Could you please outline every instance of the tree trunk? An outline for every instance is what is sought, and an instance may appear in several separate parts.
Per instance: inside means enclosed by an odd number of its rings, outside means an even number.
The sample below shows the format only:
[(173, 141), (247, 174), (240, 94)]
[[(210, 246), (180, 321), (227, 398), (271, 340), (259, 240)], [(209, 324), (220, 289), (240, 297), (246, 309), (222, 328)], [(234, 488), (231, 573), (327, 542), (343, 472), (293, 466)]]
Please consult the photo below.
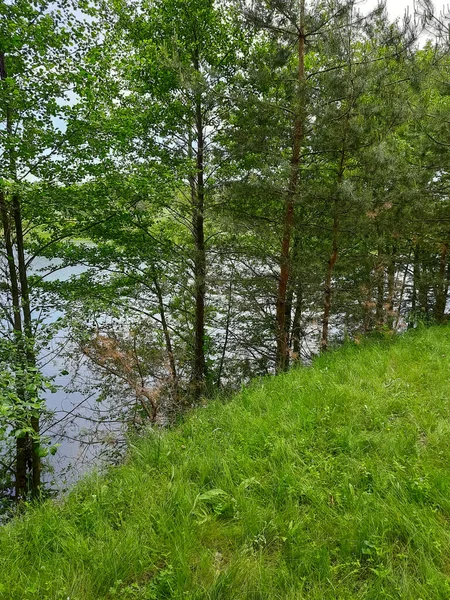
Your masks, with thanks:
[[(17, 195), (13, 195), (12, 201), (16, 236), (19, 275), (25, 339), (26, 347), (25, 349), (27, 365), (33, 368), (36, 368), (36, 359), (34, 350), (32, 320), (29, 293), (28, 275), (26, 265), (23, 230), (20, 200)], [(30, 419), (30, 423), (33, 430), (33, 438), (31, 444), (31, 473), (30, 490), (33, 497), (38, 497), (41, 483), (41, 464), (39, 434), (40, 430), (39, 420), (39, 416), (35, 414), (31, 414)], [(35, 396), (38, 397), (38, 390), (35, 390)]]
[(372, 330), (373, 326), (373, 290), (372, 271), (371, 266), (372, 265), (368, 264), (366, 274), (366, 283), (361, 287), (362, 297), (363, 327), (363, 331), (364, 335), (368, 334)]
[(440, 249), (439, 271), (438, 284), (436, 288), (435, 318), (438, 323), (442, 323), (444, 319), (446, 305), (448, 290), (448, 283), (446, 279), (447, 267), (448, 243), (442, 243)]
[[(19, 397), (25, 404), (28, 394), (27, 389), (26, 374), (30, 366), (33, 370), (36, 366), (33, 340), (32, 319), (30, 304), (28, 278), (25, 255), (23, 229), (20, 198), (16, 193), (12, 194), (12, 220), (8, 209), (6, 195), (2, 191), (0, 201), (4, 240), (6, 249), (12, 297), (14, 329), (19, 356), (19, 362), (18, 367), (23, 374), (25, 380), (19, 383), (17, 391)], [(16, 482), (15, 491), (17, 499), (24, 498), (29, 490), (34, 498), (39, 495), (41, 479), (41, 466), (39, 434), (39, 416), (33, 411), (29, 417), (33, 435), (31, 440), (29, 435), (17, 438), (16, 457)], [(13, 134), (13, 118), (11, 108), (6, 106), (6, 134), (11, 138)], [(14, 153), (10, 148), (9, 155), (9, 162), (10, 178), (16, 180), (16, 163)], [(0, 80), (4, 81), (8, 77), (4, 53), (0, 53)], [(15, 230), (17, 251), (17, 266), (14, 254), (14, 245), (11, 233), (13, 221)], [(34, 395), (37, 399), (39, 390), (35, 389)]]
[(324, 291), (324, 307), (322, 324), (321, 351), (323, 352), (327, 350), (329, 341), (328, 339), (329, 333), (329, 322), (331, 311), (332, 285), (332, 280), (334, 269), (338, 256), (338, 229), (337, 202), (335, 199), (334, 206), (335, 204), (333, 223), (332, 252), (328, 262)]
[[(285, 329), (287, 348), (288, 349), (286, 358), (285, 369), (289, 367), (292, 352), (296, 357), (297, 353), (293, 346), (299, 346), (294, 341), (294, 335), (298, 335), (299, 331), (293, 332), (296, 327), (295, 323), (301, 318), (301, 284), (299, 280), (298, 266), (300, 262), (301, 241), (299, 232), (295, 232), (293, 242), (289, 282), (286, 299), (285, 314)], [(298, 293), (300, 289), (300, 307), (298, 304)], [(298, 308), (300, 308), (300, 314), (297, 315)], [(294, 308), (294, 298), (296, 298), (296, 303)], [(294, 316), (291, 315), (294, 310)]]
[[(293, 277), (290, 277), (289, 279), (285, 305), (285, 314), (284, 321), (285, 333), (286, 353), (284, 365), (284, 370), (287, 370), (289, 368), (291, 348), (291, 327), (292, 315), (294, 296), (293, 282)], [(291, 272), (292, 270), (292, 264), (291, 266)]]
[[(206, 366), (204, 345), (205, 341), (205, 319), (206, 273), (206, 254), (204, 230), (204, 204), (205, 200), (204, 179), (204, 140), (202, 106), (200, 95), (196, 97), (195, 116), (195, 133), (197, 145), (196, 152), (196, 177), (195, 194), (193, 200), (193, 212), (194, 254), (194, 286), (195, 290), (194, 365), (192, 381), (192, 390), (194, 399), (198, 400), (204, 391), (205, 385)], [(194, 53), (194, 67), (196, 71), (200, 72), (200, 66), (198, 54)]]
[(397, 247), (393, 246), (389, 260), (387, 271), (387, 291), (388, 289), (386, 312), (386, 322), (390, 330), (394, 329), (393, 328), (395, 319), (394, 310), (395, 282), (395, 270), (396, 266), (395, 262), (396, 248)]
[(420, 252), (417, 263), (417, 274), (416, 272), (417, 279), (418, 301), (421, 313), (425, 318), (427, 320), (429, 313), (428, 290), (428, 283), (426, 280), (424, 264), (423, 257), (424, 259), (424, 253)]
[(414, 245), (413, 268), (413, 279), (412, 283), (411, 304), (411, 315), (409, 318), (408, 328), (413, 327), (417, 320), (418, 296), (419, 270), (419, 249), (418, 245)]
[(230, 278), (228, 293), (227, 306), (227, 311), (225, 327), (225, 337), (218, 369), (217, 374), (217, 378), (216, 383), (217, 389), (221, 389), (221, 381), (228, 343), (230, 333), (232, 302), (233, 281), (234, 275), (234, 270), (231, 271)]
[(337, 174), (337, 189), (333, 204), (332, 251), (328, 263), (325, 281), (324, 294), (324, 305), (322, 325), (321, 350), (323, 352), (327, 350), (329, 341), (329, 322), (331, 311), (332, 289), (332, 279), (336, 262), (338, 258), (339, 217), (338, 206), (340, 191), (344, 175), (346, 155), (347, 133), (348, 129), (351, 109), (349, 108), (346, 114), (343, 128), (342, 145), (340, 153), (340, 159)]
[(277, 372), (287, 369), (289, 356), (288, 335), (286, 326), (287, 294), (290, 275), (290, 248), (295, 212), (295, 203), (298, 190), (301, 153), (304, 135), (305, 101), (304, 95), (305, 77), (305, 0), (300, 0), (300, 17), (298, 39), (298, 106), (295, 120), (291, 161), (290, 178), (284, 207), (283, 230), (280, 261), (280, 271), (276, 307), (276, 334), (277, 338), (276, 359), (276, 368)]
[(398, 307), (396, 313), (396, 317), (394, 326), (394, 330), (397, 330), (398, 328), (401, 315), (403, 300), (407, 283), (407, 279), (410, 268), (411, 252), (410, 252), (405, 266), (402, 280), (402, 284), (400, 290), (398, 302)]
[(153, 280), (158, 301), (159, 310), (167, 354), (168, 356), (170, 370), (171, 374), (175, 404), (178, 404), (179, 399), (178, 396), (178, 380), (177, 371), (173, 349), (168, 325), (166, 317), (166, 313), (164, 305), (162, 291), (156, 275), (154, 275)]
[(380, 243), (378, 246), (378, 255), (377, 264), (375, 269), (376, 283), (377, 294), (376, 301), (376, 326), (379, 330), (383, 326), (384, 322), (384, 298), (385, 276), (384, 257), (382, 249)]
[[(23, 350), (24, 341), (23, 335), (20, 294), (14, 250), (11, 232), (11, 223), (5, 194), (0, 190), (0, 209), (2, 221), (3, 237), (8, 265), (8, 271), (12, 303), (14, 336), (16, 346), (17, 354), (14, 358), (14, 367), (16, 371), (23, 372), (25, 368), (25, 358)], [(15, 485), (15, 499), (18, 500), (26, 498), (28, 492), (27, 477), (27, 465), (29, 461), (27, 455), (27, 450), (29, 447), (29, 441), (28, 436), (17, 437), (16, 444)], [(18, 377), (17, 394), (23, 404), (25, 402), (25, 387)], [(16, 425), (20, 428), (23, 424), (19, 423)]]
[(296, 292), (296, 296), (295, 309), (294, 316), (292, 322), (292, 344), (293, 356), (295, 361), (299, 361), (301, 358), (301, 350), (302, 330), (301, 323), (303, 308), (303, 292), (301, 283), (299, 282), (297, 286)]

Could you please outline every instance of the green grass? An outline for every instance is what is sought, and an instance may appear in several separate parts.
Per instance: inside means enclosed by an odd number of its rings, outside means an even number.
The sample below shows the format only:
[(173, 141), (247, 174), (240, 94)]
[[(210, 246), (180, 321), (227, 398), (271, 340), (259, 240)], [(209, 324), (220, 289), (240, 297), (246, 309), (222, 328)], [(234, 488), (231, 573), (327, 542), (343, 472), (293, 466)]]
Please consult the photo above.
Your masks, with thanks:
[(358, 347), (350, 345), (316, 360), (313, 367), (256, 383), (225, 405), (217, 401), (192, 413), (181, 426), (170, 432), (151, 434), (133, 447), (125, 465), (111, 469), (106, 476), (92, 476), (76, 486), (63, 503), (45, 503), (0, 530), (0, 598), (7, 600), (77, 600), (154, 599), (227, 600), (374, 599), (431, 600), (450, 599), (450, 327), (414, 331), (391, 343), (368, 343)]

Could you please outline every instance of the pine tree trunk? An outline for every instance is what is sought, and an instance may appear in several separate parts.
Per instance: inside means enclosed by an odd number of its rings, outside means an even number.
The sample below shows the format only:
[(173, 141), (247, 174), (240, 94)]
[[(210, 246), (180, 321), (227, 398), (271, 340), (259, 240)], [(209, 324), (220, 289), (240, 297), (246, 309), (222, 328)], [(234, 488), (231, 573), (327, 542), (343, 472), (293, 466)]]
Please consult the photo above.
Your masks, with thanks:
[[(288, 370), (290, 362), (291, 340), (291, 327), (293, 304), (294, 298), (293, 281), (291, 276), (288, 283), (288, 288), (286, 296), (285, 311), (284, 323), (285, 331), (286, 355), (284, 361), (284, 370)], [(292, 264), (291, 269), (292, 271)]]
[(417, 279), (418, 301), (420, 309), (422, 315), (427, 319), (429, 315), (429, 310), (428, 291), (429, 293), (428, 284), (426, 278), (424, 263), (424, 253), (420, 252), (418, 259), (417, 266)]
[(388, 292), (387, 301), (387, 309), (386, 322), (390, 330), (392, 330), (394, 325), (395, 318), (394, 317), (394, 307), (395, 285), (395, 272), (396, 264), (395, 262), (396, 248), (395, 245), (392, 249), (391, 254), (388, 265), (387, 272), (387, 288)]
[(442, 243), (440, 249), (439, 274), (436, 297), (435, 310), (435, 318), (438, 323), (442, 323), (444, 319), (446, 305), (448, 290), (448, 283), (446, 279), (447, 267), (448, 243)]
[[(299, 232), (295, 232), (293, 241), (291, 265), (291, 270), (286, 301), (285, 322), (286, 341), (288, 350), (285, 368), (289, 367), (292, 352), (295, 360), (297, 360), (298, 354), (294, 347), (298, 348), (298, 341), (296, 344), (294, 336), (299, 334), (297, 325), (301, 319), (301, 285), (297, 268), (300, 262), (300, 258), (301, 240)], [(299, 290), (300, 292), (300, 305), (299, 302)], [(294, 307), (294, 298), (296, 298), (295, 303)], [(292, 316), (293, 310), (295, 314)]]
[(332, 240), (332, 251), (328, 262), (325, 281), (324, 292), (324, 299), (322, 325), (321, 346), (321, 352), (327, 351), (329, 340), (329, 323), (331, 312), (332, 290), (332, 281), (334, 270), (338, 257), (339, 219), (339, 202), (340, 190), (344, 176), (346, 153), (347, 134), (350, 116), (350, 110), (348, 110), (345, 118), (342, 139), (342, 147), (340, 153), (340, 158), (337, 175), (337, 188), (335, 197), (333, 203), (333, 217)]
[(276, 334), (277, 338), (276, 359), (276, 372), (285, 371), (288, 366), (289, 349), (288, 334), (286, 326), (287, 296), (290, 274), (290, 250), (295, 211), (296, 196), (298, 192), (301, 152), (304, 135), (305, 102), (304, 97), (305, 73), (305, 0), (300, 0), (300, 18), (298, 38), (298, 106), (295, 120), (291, 161), (290, 178), (284, 207), (283, 230), (280, 261), (280, 271), (276, 307)]
[(394, 330), (398, 330), (399, 322), (401, 317), (401, 313), (403, 301), (407, 284), (407, 279), (409, 271), (410, 273), (410, 269), (411, 251), (410, 253), (405, 266), (402, 280), (402, 284), (400, 290), (398, 302), (398, 307), (396, 313), (396, 317), (394, 326)]
[(384, 310), (385, 276), (384, 257), (381, 245), (379, 243), (378, 248), (378, 255), (377, 264), (375, 269), (377, 294), (376, 301), (376, 314), (375, 318), (376, 322), (376, 328), (381, 329), (384, 323)]
[(329, 323), (331, 311), (332, 285), (332, 280), (334, 269), (338, 256), (338, 228), (337, 205), (337, 200), (333, 203), (335, 204), (333, 223), (332, 246), (332, 252), (328, 262), (324, 290), (324, 306), (322, 324), (321, 349), (322, 353), (327, 350), (329, 341)]
[(366, 285), (363, 286), (362, 291), (363, 292), (362, 299), (363, 325), (363, 333), (367, 334), (372, 331), (373, 325), (373, 283), (371, 275), (372, 275), (370, 265), (367, 265), (367, 274)]
[(419, 249), (418, 245), (414, 245), (413, 268), (413, 279), (412, 283), (411, 304), (411, 309), (412, 319), (410, 316), (408, 327), (412, 328), (417, 320), (418, 298), (419, 269)]
[(301, 283), (298, 283), (296, 291), (296, 295), (295, 310), (293, 319), (292, 324), (292, 348), (293, 352), (294, 360), (299, 361), (301, 358), (301, 351), (302, 329), (301, 324), (303, 308), (303, 292)]

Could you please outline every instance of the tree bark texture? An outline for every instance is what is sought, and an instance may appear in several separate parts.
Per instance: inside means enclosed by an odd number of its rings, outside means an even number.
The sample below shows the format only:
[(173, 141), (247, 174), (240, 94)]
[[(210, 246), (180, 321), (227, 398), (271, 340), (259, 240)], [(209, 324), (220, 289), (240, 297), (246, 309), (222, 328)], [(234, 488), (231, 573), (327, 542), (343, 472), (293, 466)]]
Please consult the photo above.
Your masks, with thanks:
[(447, 269), (448, 243), (443, 243), (440, 247), (439, 273), (438, 280), (438, 284), (436, 290), (435, 313), (435, 318), (438, 323), (442, 323), (444, 320), (448, 292)]
[(153, 281), (158, 301), (159, 310), (167, 354), (168, 356), (170, 370), (171, 374), (173, 390), (173, 399), (176, 405), (179, 400), (178, 387), (178, 378), (176, 365), (168, 323), (167, 324), (166, 312), (163, 299), (163, 295), (160, 284), (156, 275), (155, 274)]
[(283, 228), (280, 262), (280, 273), (278, 287), (276, 307), (276, 335), (277, 339), (276, 358), (276, 371), (280, 372), (286, 369), (288, 365), (289, 350), (288, 333), (286, 326), (287, 296), (290, 274), (290, 251), (292, 232), (294, 223), (296, 198), (298, 191), (300, 169), (301, 151), (304, 136), (305, 102), (304, 96), (305, 76), (305, 0), (300, 0), (300, 18), (298, 38), (298, 106), (294, 124), (294, 129), (289, 183), (284, 207)]
[[(204, 128), (201, 97), (199, 93), (196, 98), (195, 114), (196, 163), (195, 188), (193, 192), (193, 209), (192, 222), (194, 238), (194, 277), (195, 299), (194, 348), (194, 364), (192, 380), (192, 390), (194, 399), (198, 400), (204, 392), (206, 372), (205, 347), (205, 307), (206, 285), (206, 253), (204, 229), (205, 192), (204, 179)], [(193, 63), (196, 72), (200, 72), (199, 52), (195, 51)]]

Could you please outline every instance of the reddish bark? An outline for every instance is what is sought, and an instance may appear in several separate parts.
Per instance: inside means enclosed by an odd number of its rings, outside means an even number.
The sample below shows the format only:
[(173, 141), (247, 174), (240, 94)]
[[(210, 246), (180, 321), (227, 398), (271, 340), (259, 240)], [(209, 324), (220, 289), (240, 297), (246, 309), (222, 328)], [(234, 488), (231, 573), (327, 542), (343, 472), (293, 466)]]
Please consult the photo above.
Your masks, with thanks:
[(304, 115), (305, 55), (305, 0), (300, 1), (300, 24), (298, 36), (298, 70), (299, 104), (295, 120), (291, 161), (290, 178), (285, 202), (283, 222), (283, 230), (280, 261), (280, 271), (276, 307), (276, 328), (277, 334), (276, 367), (277, 371), (284, 371), (288, 365), (289, 348), (288, 339), (288, 329), (286, 325), (286, 315), (287, 293), (290, 276), (290, 250), (295, 211), (296, 198), (298, 190), (302, 144), (304, 136)]

